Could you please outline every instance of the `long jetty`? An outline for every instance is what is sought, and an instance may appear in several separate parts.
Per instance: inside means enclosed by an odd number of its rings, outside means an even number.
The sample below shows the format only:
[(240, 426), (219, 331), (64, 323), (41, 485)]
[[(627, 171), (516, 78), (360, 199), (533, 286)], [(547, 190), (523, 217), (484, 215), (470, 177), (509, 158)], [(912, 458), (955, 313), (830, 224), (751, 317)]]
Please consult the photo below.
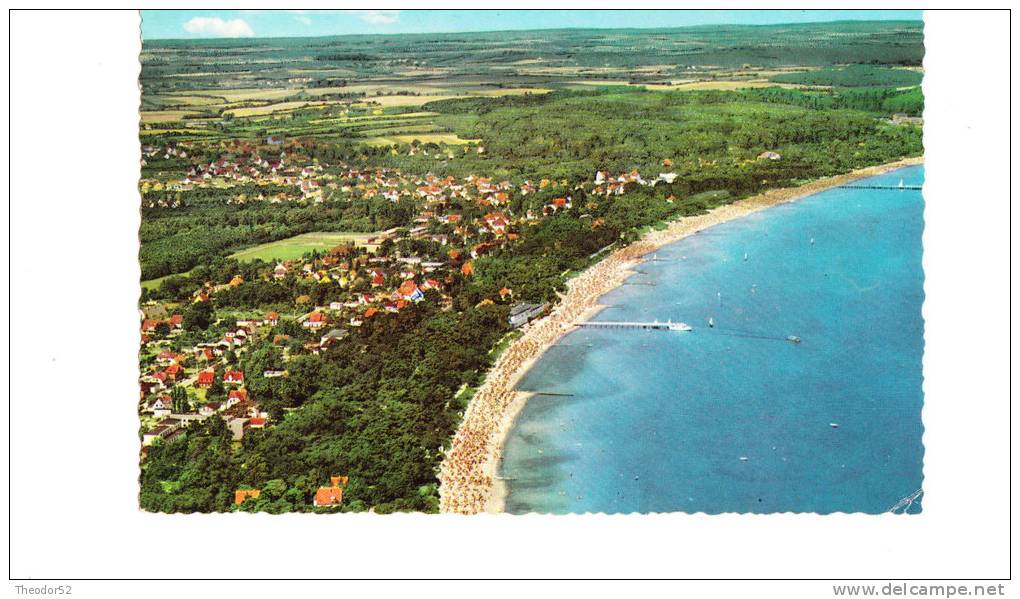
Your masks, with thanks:
[(850, 184), (848, 185), (842, 185), (837, 187), (844, 189), (862, 189), (885, 190), (922, 190), (922, 185), (872, 185)]
[(632, 328), (652, 330), (668, 330), (675, 323), (667, 322), (637, 322), (615, 321), (584, 321), (582, 322), (576, 322), (575, 326), (583, 328), (610, 329), (623, 329)]

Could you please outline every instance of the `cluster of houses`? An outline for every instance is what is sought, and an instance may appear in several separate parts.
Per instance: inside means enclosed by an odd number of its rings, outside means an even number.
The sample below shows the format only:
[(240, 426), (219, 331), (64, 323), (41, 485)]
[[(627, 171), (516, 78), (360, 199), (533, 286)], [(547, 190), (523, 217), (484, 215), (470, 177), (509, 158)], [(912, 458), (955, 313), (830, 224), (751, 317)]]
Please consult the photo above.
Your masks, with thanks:
[[(614, 176), (607, 171), (596, 171), (593, 181), (592, 193), (596, 195), (613, 196), (623, 195), (628, 184), (635, 184), (643, 186), (652, 186), (662, 183), (672, 183), (679, 175), (674, 172), (661, 172), (654, 179), (646, 179), (636, 170)], [(663, 161), (663, 166), (672, 167), (672, 161), (667, 159)]]
[[(518, 240), (523, 229), (541, 218), (576, 209), (571, 192), (579, 188), (596, 195), (622, 195), (629, 184), (648, 186), (674, 181), (671, 160), (663, 160), (664, 172), (649, 180), (635, 170), (615, 175), (599, 170), (591, 180), (572, 189), (567, 181), (544, 179), (518, 183), (474, 175), (465, 177), (407, 176), (392, 168), (353, 168), (345, 164), (329, 165), (304, 153), (302, 144), (274, 138), (265, 146), (238, 141), (221, 142), (221, 157), (207, 162), (196, 159), (200, 152), (189, 146), (143, 147), (143, 158), (191, 159), (190, 167), (182, 179), (175, 181), (142, 180), (142, 191), (185, 191), (204, 186), (231, 187), (252, 184), (274, 186), (264, 194), (231, 196), (228, 202), (343, 201), (357, 197), (413, 202), (417, 211), (406, 231), (411, 239), (429, 241), (444, 249), (441, 253), (432, 248), (428, 257), (397, 252), (364, 253), (344, 244), (322, 255), (277, 263), (267, 277), (281, 282), (293, 277), (345, 289), (327, 305), (310, 307), (296, 319), (309, 335), (302, 347), (307, 353), (321, 353), (348, 336), (352, 327), (362, 326), (366, 321), (433, 298), (444, 309), (454, 305), (449, 291), (458, 276), (473, 277), (476, 260)], [(180, 413), (168, 392), (176, 385), (206, 390), (216, 383), (216, 365), (225, 366), (227, 352), (240, 352), (280, 321), (279, 313), (270, 312), (261, 319), (240, 319), (217, 340), (200, 343), (181, 353), (161, 351), (151, 368), (141, 376), (142, 410), (158, 420), (142, 437), (146, 446), (157, 438), (172, 440), (191, 422), (219, 414), (225, 418), (236, 440), (247, 430), (266, 426), (266, 415), (244, 388), (244, 373), (227, 368), (220, 382), (230, 389), (224, 402), (208, 402), (192, 412)], [(143, 318), (141, 330), (143, 345), (182, 333), (183, 318), (176, 314), (165, 318)], [(546, 304), (514, 304), (508, 321), (516, 328), (545, 312)], [(214, 294), (245, 284), (238, 275), (223, 285), (206, 284), (195, 292), (192, 302), (209, 301)], [(545, 198), (535, 209), (512, 209), (512, 199), (542, 193)], [(513, 303), (513, 291), (505, 287), (483, 303)], [(397, 236), (398, 228), (377, 235), (365, 245), (376, 248)], [(259, 374), (266, 378), (286, 376), (286, 369), (271, 369)], [(155, 194), (149, 205), (166, 206), (165, 194)], [(295, 349), (282, 334), (271, 340)], [(760, 159), (779, 160), (778, 153), (764, 153)], [(592, 219), (593, 229), (602, 219)]]
[[(217, 382), (216, 365), (223, 364), (225, 353), (242, 347), (264, 327), (275, 325), (279, 320), (279, 313), (269, 312), (263, 319), (238, 319), (235, 327), (229, 327), (220, 341), (199, 343), (186, 351), (177, 352), (166, 349), (159, 351), (149, 368), (139, 376), (141, 414), (148, 414), (157, 420), (142, 436), (143, 447), (149, 446), (157, 439), (168, 441), (176, 439), (191, 422), (203, 420), (217, 414), (225, 420), (234, 440), (241, 440), (247, 430), (264, 427), (268, 424), (268, 414), (260, 409), (245, 387), (245, 374), (239, 369), (227, 367), (220, 376), (220, 381), (226, 390), (226, 398), (222, 401), (207, 401), (196, 410), (187, 402), (182, 405), (176, 405), (170, 391), (175, 387), (199, 389), (209, 389)], [(145, 318), (142, 323), (143, 343), (158, 345), (163, 341), (155, 339), (146, 339), (146, 331), (154, 330), (153, 319)], [(267, 379), (286, 375), (286, 370), (268, 370), (261, 374)], [(178, 314), (168, 320), (181, 323)]]

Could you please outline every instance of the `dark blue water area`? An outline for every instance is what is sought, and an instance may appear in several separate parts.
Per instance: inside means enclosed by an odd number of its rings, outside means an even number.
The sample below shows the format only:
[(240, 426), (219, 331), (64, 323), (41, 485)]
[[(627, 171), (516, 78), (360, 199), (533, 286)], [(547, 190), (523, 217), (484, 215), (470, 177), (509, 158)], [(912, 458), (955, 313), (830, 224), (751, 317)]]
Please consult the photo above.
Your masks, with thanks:
[[(577, 329), (548, 351), (521, 380), (519, 389), (567, 395), (535, 395), (524, 408), (507, 439), (500, 474), (508, 480), (508, 513), (751, 512), (884, 512), (922, 488), (922, 431), (923, 274), (922, 258), (923, 199), (920, 191), (836, 188), (707, 229), (655, 252), (624, 285), (601, 298), (605, 308), (596, 321), (683, 321), (695, 328), (692, 332)], [(918, 165), (857, 182), (872, 185), (920, 185), (925, 171)], [(905, 511), (920, 511), (918, 499)], [(791, 335), (802, 338), (799, 344), (786, 340)]]

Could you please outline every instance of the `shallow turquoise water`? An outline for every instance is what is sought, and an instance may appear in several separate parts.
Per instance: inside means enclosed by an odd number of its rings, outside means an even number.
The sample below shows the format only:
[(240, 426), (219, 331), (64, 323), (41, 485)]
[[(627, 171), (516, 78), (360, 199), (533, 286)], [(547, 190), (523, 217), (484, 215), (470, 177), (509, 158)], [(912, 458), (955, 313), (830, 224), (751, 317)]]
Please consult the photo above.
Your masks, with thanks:
[[(578, 330), (566, 336), (521, 379), (521, 390), (571, 394), (567, 396), (534, 396), (524, 408), (508, 438), (500, 474), (508, 479), (507, 512), (540, 512), (883, 512), (922, 486), (921, 361), (923, 346), (922, 197), (919, 191), (834, 189), (709, 229), (660, 250), (625, 285), (604, 296), (598, 320), (683, 320), (696, 328), (691, 333), (633, 330)], [(924, 169), (918, 165), (862, 181), (856, 184), (921, 184)], [(782, 340), (789, 334), (803, 338), (799, 345)]]

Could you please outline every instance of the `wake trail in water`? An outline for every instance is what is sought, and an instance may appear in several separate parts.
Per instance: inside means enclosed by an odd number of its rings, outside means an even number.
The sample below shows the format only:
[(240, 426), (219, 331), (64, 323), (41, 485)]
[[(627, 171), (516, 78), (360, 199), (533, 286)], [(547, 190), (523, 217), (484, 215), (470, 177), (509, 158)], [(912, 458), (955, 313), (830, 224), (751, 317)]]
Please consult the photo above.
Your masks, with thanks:
[(923, 489), (917, 489), (915, 492), (901, 499), (886, 511), (889, 513), (898, 513), (902, 514), (907, 512), (912, 505), (923, 497)]

